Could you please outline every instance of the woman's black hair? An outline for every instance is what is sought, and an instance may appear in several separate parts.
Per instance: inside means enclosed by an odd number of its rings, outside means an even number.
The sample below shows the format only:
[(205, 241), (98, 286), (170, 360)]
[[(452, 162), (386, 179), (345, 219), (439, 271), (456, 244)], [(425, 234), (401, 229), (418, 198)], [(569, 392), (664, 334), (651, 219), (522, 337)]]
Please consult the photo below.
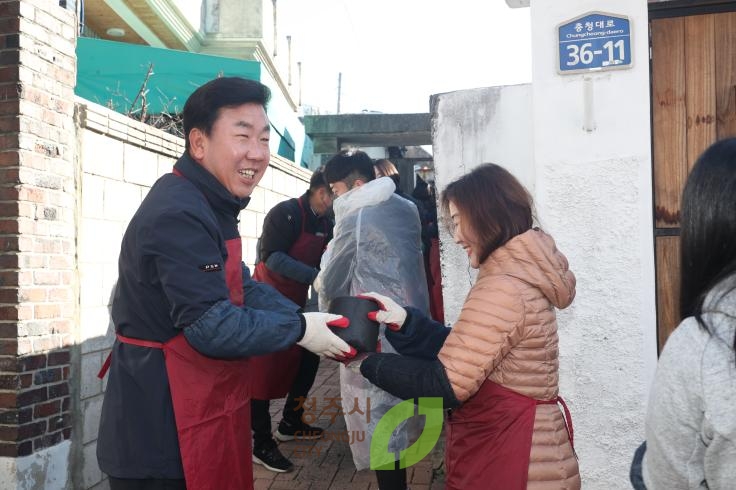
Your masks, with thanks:
[[(702, 315), (713, 308), (704, 305), (706, 297), (713, 288), (727, 278), (736, 276), (736, 137), (715, 142), (699, 157), (688, 178), (682, 195), (680, 315), (682, 319), (693, 316), (704, 329), (709, 329)], [(720, 293), (720, 298), (733, 289), (736, 285), (732, 283), (726, 290)], [(733, 344), (736, 350), (736, 337)]]

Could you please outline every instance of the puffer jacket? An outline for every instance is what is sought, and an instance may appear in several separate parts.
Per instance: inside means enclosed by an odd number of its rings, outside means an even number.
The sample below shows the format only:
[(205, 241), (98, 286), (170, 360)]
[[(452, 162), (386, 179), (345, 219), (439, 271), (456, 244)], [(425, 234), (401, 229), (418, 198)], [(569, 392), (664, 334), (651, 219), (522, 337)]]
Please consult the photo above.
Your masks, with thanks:
[[(476, 282), (470, 291), (458, 319), (438, 355), (445, 368), (452, 388), (458, 400), (464, 402), (474, 395), (486, 379), (523, 395), (540, 400), (549, 400), (558, 397), (558, 338), (555, 308), (561, 309), (570, 305), (575, 295), (575, 278), (564, 255), (557, 250), (553, 238), (540, 230), (528, 230), (495, 251), (481, 264)], [(528, 476), (528, 488), (537, 490), (548, 489), (580, 489), (580, 479), (577, 461), (569, 441), (563, 414), (556, 405), (537, 405)]]

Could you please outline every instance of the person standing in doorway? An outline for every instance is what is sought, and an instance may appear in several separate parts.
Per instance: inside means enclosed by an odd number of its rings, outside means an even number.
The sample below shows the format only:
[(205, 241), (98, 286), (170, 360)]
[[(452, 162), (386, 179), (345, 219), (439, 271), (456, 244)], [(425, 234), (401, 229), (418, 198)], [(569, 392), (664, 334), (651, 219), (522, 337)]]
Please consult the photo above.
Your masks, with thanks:
[(267, 87), (256, 81), (223, 76), (196, 88), (183, 107), (185, 151), (170, 174), (163, 175), (150, 190), (130, 222), (122, 240), (119, 261), (119, 277), (113, 299), (111, 314), (117, 337), (101, 375), (110, 372), (102, 407), (97, 448), (98, 467), (108, 475), (111, 490), (198, 489), (240, 490), (253, 488), (251, 454), (249, 386), (253, 377), (247, 357), (286, 349), (296, 343), (317, 354), (350, 356), (350, 347), (330, 331), (327, 323), (343, 317), (318, 313), (300, 313), (298, 306), (277, 293), (272, 287), (253, 281), (241, 258), (242, 250), (237, 218), (268, 166), (270, 125), (265, 109), (271, 94)]
[[(301, 197), (283, 201), (270, 210), (263, 223), (263, 231), (259, 241), (259, 259), (253, 275), (254, 279), (271, 285), (286, 297), (303, 309), (306, 305), (310, 286), (318, 274), (320, 260), (332, 235), (333, 223), (331, 215), (332, 194), (324, 178), (323, 168), (319, 168), (311, 176), (309, 188)], [(280, 452), (271, 432), (271, 417), (269, 411), (269, 400), (281, 398), (288, 394), (275, 436), (279, 441), (319, 439), (324, 429), (309, 425), (302, 420), (304, 411), (297, 400), (306, 398), (314, 382), (319, 365), (319, 357), (298, 346), (292, 346), (289, 350), (253, 358), (254, 369), (260, 373), (253, 386), (251, 405), (251, 421), (253, 433), (253, 461), (274, 472), (290, 472), (294, 465)]]
[(425, 212), (423, 204), (412, 196), (405, 193), (401, 187), (401, 180), (399, 171), (393, 163), (387, 159), (379, 159), (374, 162), (375, 178), (385, 177), (389, 177), (394, 183), (396, 187), (395, 192), (397, 195), (413, 203), (417, 208), (421, 224), (422, 224), (422, 242), (423, 250), (429, 246), (425, 238), (424, 229), (426, 221)]
[(442, 287), (442, 279), (440, 257), (439, 234), (436, 197), (434, 182), (426, 182), (417, 174), (416, 183), (412, 195), (423, 207), (426, 221), (423, 225), (423, 239), (426, 245), (424, 249), (425, 267), (427, 278), (430, 301), (430, 309), (431, 317), (440, 323), (444, 323), (444, 311)]

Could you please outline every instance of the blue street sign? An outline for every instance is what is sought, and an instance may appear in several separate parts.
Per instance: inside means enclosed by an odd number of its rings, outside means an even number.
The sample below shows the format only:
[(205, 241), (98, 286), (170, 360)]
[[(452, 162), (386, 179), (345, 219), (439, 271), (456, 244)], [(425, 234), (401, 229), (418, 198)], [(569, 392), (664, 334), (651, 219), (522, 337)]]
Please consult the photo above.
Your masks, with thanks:
[(600, 12), (591, 12), (558, 25), (558, 56), (559, 60), (558, 71), (563, 74), (626, 68), (630, 68), (632, 64), (631, 47), (631, 31), (629, 18)]

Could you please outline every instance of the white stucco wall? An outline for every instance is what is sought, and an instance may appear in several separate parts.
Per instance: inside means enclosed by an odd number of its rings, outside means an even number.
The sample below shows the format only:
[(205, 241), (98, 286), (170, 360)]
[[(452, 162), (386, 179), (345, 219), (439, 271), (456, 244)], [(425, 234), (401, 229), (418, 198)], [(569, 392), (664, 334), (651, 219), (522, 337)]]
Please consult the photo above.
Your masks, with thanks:
[[(656, 364), (656, 321), (652, 215), (647, 0), (560, 0), (553, 2), (531, 2), (533, 65), (532, 87), (501, 87), (457, 92), (435, 96), (433, 107), (433, 142), (438, 190), (482, 161), (493, 161), (509, 168), (533, 192), (539, 224), (556, 238), (558, 246), (567, 256), (578, 280), (577, 296), (571, 308), (559, 313), (561, 393), (572, 411), (583, 489), (630, 489), (628, 475), (632, 454), (644, 437), (643, 426), (647, 396)], [(592, 74), (595, 131), (583, 130), (583, 75), (558, 75), (557, 70), (557, 25), (591, 11), (602, 11), (630, 17), (632, 29), (633, 68)], [(451, 242), (449, 236), (441, 228), (443, 279), (447, 323), (455, 320), (474, 275), (468, 268), (467, 258)]]
[[(466, 90), (432, 96), (432, 136), (437, 196), (452, 181), (482, 163), (496, 163), (508, 169), (532, 192), (534, 187), (532, 140), (531, 86), (527, 84)], [(454, 243), (442, 224), (440, 230), (442, 273), (443, 277), (445, 320), (449, 325), (456, 320), (465, 297), (476, 274), (469, 266), (466, 254)]]
[(61, 489), (68, 488), (69, 482), (69, 465), (71, 442), (67, 440), (48, 448), (43, 449), (25, 457), (15, 458), (0, 458), (0, 474), (7, 475), (15, 475), (15, 478), (0, 480), (0, 490), (12, 490)]
[[(584, 489), (629, 489), (628, 472), (634, 449), (642, 441), (646, 398), (656, 362), (655, 286), (652, 220), (647, 0), (558, 0), (554, 2), (531, 2), (533, 65), (533, 116), (537, 206), (542, 226), (551, 231), (578, 277), (577, 296), (571, 308), (560, 313), (561, 392), (572, 410)], [(595, 10), (628, 16), (631, 20), (633, 68), (591, 75), (594, 91), (595, 131), (583, 131), (583, 75), (559, 75), (556, 70), (557, 24)]]

